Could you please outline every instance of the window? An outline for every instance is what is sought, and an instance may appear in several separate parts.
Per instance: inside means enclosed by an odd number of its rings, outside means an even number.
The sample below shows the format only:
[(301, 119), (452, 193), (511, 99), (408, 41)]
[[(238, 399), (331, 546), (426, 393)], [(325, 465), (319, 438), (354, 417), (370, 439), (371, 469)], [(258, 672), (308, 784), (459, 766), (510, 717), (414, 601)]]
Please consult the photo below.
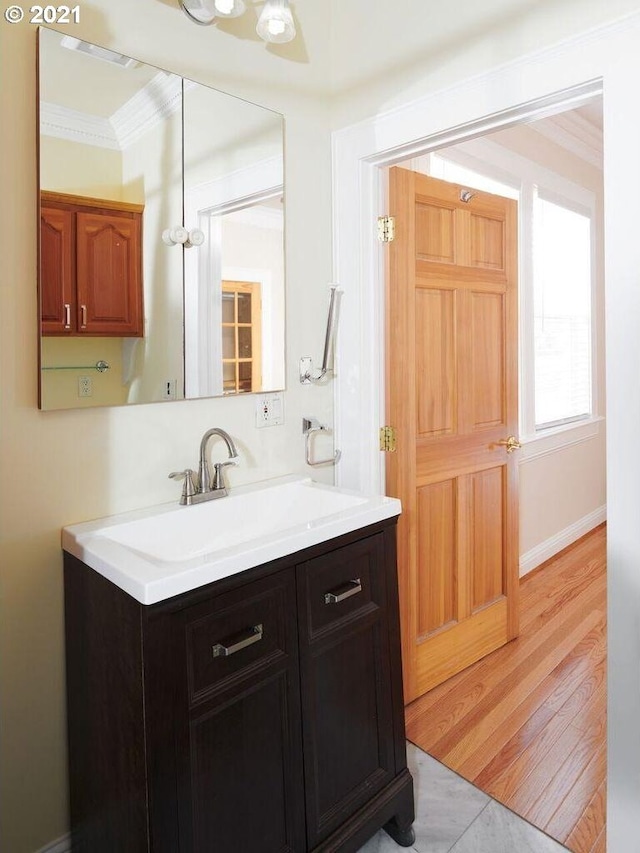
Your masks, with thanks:
[(535, 396), (535, 431), (590, 417), (591, 412), (591, 225), (590, 218), (538, 195), (534, 197), (533, 225), (533, 297)]

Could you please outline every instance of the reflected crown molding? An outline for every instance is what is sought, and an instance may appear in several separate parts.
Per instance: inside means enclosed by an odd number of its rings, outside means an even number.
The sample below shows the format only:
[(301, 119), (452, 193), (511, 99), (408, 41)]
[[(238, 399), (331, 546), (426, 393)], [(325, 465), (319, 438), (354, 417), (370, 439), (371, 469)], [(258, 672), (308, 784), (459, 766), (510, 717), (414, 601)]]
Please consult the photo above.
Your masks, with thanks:
[(40, 132), (44, 135), (113, 150), (120, 150), (120, 145), (110, 120), (106, 118), (99, 117), (47, 102), (40, 102)]
[(158, 124), (181, 109), (182, 79), (178, 76), (159, 71), (151, 81), (108, 118), (100, 117), (47, 102), (40, 103), (40, 132), (45, 135), (113, 150), (124, 150), (141, 138)]

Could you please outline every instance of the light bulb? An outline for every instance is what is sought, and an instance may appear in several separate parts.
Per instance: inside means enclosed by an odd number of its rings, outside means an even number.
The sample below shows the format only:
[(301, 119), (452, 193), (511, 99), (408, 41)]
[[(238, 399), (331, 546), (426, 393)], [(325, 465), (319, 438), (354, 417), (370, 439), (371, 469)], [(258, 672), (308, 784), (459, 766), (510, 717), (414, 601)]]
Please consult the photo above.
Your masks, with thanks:
[(217, 14), (223, 17), (230, 18), (238, 17), (244, 13), (246, 9), (246, 5), (244, 0), (215, 0), (215, 9)]
[(283, 21), (276, 19), (272, 19), (268, 21), (267, 26), (268, 30), (271, 35), (276, 36), (280, 35), (285, 32), (285, 25)]
[(295, 37), (296, 32), (291, 11), (287, 0), (267, 0), (258, 20), (257, 29), (258, 35), (264, 40), (271, 43), (285, 43), (290, 41)]

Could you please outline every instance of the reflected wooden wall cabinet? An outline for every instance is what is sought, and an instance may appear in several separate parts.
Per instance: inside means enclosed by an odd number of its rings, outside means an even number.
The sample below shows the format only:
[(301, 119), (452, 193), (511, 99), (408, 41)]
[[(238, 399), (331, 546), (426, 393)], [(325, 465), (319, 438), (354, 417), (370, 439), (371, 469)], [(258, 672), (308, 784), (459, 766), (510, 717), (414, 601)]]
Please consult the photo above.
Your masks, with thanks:
[(42, 335), (133, 337), (143, 337), (142, 228), (144, 206), (42, 191), (41, 197), (40, 283), (41, 327)]

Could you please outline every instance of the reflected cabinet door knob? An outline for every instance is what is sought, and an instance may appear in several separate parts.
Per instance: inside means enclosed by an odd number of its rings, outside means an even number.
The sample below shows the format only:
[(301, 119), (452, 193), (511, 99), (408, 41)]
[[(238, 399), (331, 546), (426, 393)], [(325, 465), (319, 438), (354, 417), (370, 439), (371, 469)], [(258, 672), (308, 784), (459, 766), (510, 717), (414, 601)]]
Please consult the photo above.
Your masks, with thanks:
[(180, 226), (168, 229), (165, 229), (162, 233), (162, 240), (165, 245), (171, 246), (186, 243), (189, 238), (189, 233), (183, 226)]
[(188, 240), (185, 244), (185, 248), (198, 247), (204, 244), (205, 240), (205, 236), (203, 231), (198, 228), (193, 228), (188, 233)]

